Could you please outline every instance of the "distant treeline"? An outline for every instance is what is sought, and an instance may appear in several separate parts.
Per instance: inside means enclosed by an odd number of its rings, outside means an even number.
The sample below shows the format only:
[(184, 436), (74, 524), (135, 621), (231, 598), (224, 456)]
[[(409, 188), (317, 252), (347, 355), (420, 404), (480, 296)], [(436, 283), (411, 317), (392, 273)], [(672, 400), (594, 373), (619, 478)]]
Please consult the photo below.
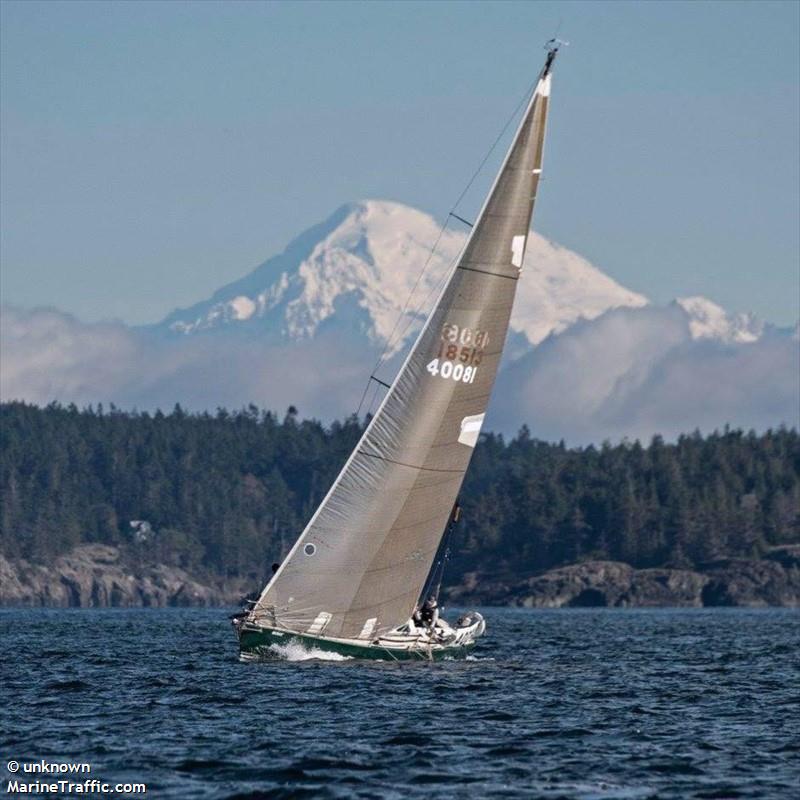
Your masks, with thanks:
[[(360, 436), (364, 425), (354, 417), (327, 427), (288, 411), (283, 419), (253, 407), (237, 412), (189, 414), (177, 407), (170, 414), (154, 414), (10, 403), (0, 406), (2, 506), (0, 548), (6, 556), (46, 562), (80, 543), (99, 542), (120, 546), (133, 555), (199, 572), (262, 578), (294, 541)], [(778, 429), (759, 435), (730, 429), (704, 437), (697, 433), (668, 444), (657, 436), (646, 447), (637, 442), (576, 448), (536, 441), (524, 427), (510, 443), (493, 433), (481, 436), (461, 496), (465, 514), (451, 542), (450, 580), (469, 570), (519, 575), (589, 558), (609, 558), (639, 566), (695, 566), (724, 556), (757, 556), (769, 546), (800, 541), (800, 437), (795, 430)], [(137, 536), (132, 521), (148, 521), (153, 533)]]

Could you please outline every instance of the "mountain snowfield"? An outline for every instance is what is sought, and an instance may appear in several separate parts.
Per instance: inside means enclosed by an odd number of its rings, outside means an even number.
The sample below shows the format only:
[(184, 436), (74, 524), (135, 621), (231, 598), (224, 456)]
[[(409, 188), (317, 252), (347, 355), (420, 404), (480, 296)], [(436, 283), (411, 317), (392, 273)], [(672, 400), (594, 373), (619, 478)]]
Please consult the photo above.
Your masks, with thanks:
[[(466, 239), (466, 234), (450, 226), (462, 227), (456, 220), (444, 230), (431, 216), (408, 206), (389, 201), (369, 200), (342, 206), (329, 219), (296, 238), (282, 254), (263, 263), (250, 274), (220, 289), (209, 299), (186, 309), (173, 312), (158, 328), (183, 335), (234, 327), (268, 337), (295, 341), (314, 337), (323, 323), (332, 321), (339, 329), (356, 330), (382, 346), (392, 337), (390, 352), (397, 352), (418, 330)], [(574, 252), (531, 231), (511, 323), (512, 332), (523, 334), (529, 345), (537, 345), (551, 334), (558, 334), (580, 319), (591, 320), (614, 308), (639, 308), (649, 304), (646, 297), (625, 288)], [(687, 313), (692, 337), (743, 343), (756, 341), (763, 334), (764, 324), (750, 314), (730, 314), (710, 300), (697, 296), (676, 299), (677, 304)]]
[[(314, 337), (323, 323), (330, 320), (343, 329), (356, 329), (383, 346), (391, 336), (394, 352), (416, 332), (435, 299), (445, 277), (466, 240), (466, 233), (447, 227), (432, 252), (442, 227), (429, 215), (399, 203), (371, 200), (342, 206), (324, 223), (294, 240), (280, 256), (270, 259), (244, 278), (222, 288), (207, 301), (171, 314), (160, 327), (176, 333), (188, 334), (234, 326), (294, 340)], [(647, 299), (621, 286), (577, 254), (531, 232), (511, 324), (512, 330), (523, 334), (532, 346), (582, 318), (591, 320), (611, 308), (645, 306)]]
[[(176, 402), (192, 410), (255, 404), (280, 411), (295, 404), (303, 414), (328, 420), (353, 412), (377, 357), (386, 348), (390, 358), (380, 372), (387, 381), (424, 320), (467, 236), (455, 219), (444, 229), (428, 214), (394, 202), (371, 200), (342, 206), (326, 220), (299, 235), (282, 252), (190, 308), (176, 310), (158, 325), (135, 329), (119, 323), (86, 324), (54, 309), (23, 310), (5, 307), (2, 317), (0, 379), (1, 398), (36, 402), (115, 403), (121, 407), (170, 408)], [(732, 314), (703, 297), (683, 297), (664, 307), (620, 285), (576, 253), (532, 231), (529, 239), (506, 350), (486, 427), (513, 434), (524, 422), (537, 437), (578, 443), (626, 437), (672, 436), (695, 429), (710, 430), (728, 424), (761, 429), (780, 424), (797, 425), (800, 400), (797, 334), (767, 325), (748, 314)]]

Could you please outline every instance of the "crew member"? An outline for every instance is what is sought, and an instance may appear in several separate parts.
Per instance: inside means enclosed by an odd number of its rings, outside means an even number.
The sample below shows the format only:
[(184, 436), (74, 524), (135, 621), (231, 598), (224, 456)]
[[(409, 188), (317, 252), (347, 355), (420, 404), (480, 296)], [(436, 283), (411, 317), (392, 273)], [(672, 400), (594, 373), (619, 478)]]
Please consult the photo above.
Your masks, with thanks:
[(439, 610), (437, 601), (435, 597), (431, 595), (424, 603), (418, 613), (420, 622), (430, 631), (435, 628), (439, 617)]

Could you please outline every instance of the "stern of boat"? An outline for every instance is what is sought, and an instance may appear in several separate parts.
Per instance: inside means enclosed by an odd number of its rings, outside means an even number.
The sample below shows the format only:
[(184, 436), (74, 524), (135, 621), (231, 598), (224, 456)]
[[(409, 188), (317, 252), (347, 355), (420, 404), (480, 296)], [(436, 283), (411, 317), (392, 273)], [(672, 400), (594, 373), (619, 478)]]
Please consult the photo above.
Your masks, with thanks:
[(485, 633), (486, 623), (483, 615), (476, 611), (470, 611), (459, 617), (455, 624), (454, 629), (458, 638), (458, 643), (473, 643)]

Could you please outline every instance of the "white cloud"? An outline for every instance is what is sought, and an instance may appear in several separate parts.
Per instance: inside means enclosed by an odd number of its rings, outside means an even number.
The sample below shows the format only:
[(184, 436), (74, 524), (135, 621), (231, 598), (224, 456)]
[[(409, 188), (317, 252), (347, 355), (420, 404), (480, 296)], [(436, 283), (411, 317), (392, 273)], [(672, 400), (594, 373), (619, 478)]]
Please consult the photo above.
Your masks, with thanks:
[(607, 419), (619, 428), (624, 427), (631, 436), (646, 436), (657, 430), (669, 436), (687, 431), (687, 422), (707, 433), (727, 422), (736, 427), (761, 430), (784, 423), (790, 426), (800, 426), (800, 348), (790, 337), (772, 335), (755, 342), (736, 346), (712, 341), (693, 342), (670, 351), (648, 375), (646, 380), (634, 390), (608, 403)]
[(141, 348), (126, 327), (117, 323), (84, 324), (73, 317), (53, 309), (37, 309), (29, 312), (4, 306), (0, 320), (0, 390), (3, 399), (23, 399), (38, 403), (46, 403), (58, 397), (83, 403), (99, 401), (98, 390), (104, 387), (118, 387), (125, 384), (132, 372), (139, 373), (141, 369)]
[[(675, 303), (667, 308), (614, 309), (591, 321), (581, 320), (559, 335), (553, 335), (505, 369), (499, 379), (485, 429), (513, 433), (525, 422), (535, 437), (566, 440), (571, 444), (627, 437), (648, 438), (656, 432), (669, 437), (698, 428), (707, 431), (729, 424), (762, 430), (783, 423), (798, 425), (800, 398), (799, 342), (790, 335), (771, 332), (751, 344), (692, 339), (689, 315)], [(331, 329), (315, 339), (272, 346), (249, 337), (219, 334), (166, 339), (116, 323), (85, 324), (59, 311), (3, 308), (0, 336), (0, 397), (45, 404), (53, 400), (81, 405), (113, 402), (122, 408), (169, 409), (177, 402), (189, 409), (239, 408), (250, 402), (281, 412), (294, 403), (303, 414), (328, 420), (353, 412), (376, 353), (371, 348), (354, 345), (354, 339)]]
[(647, 439), (657, 432), (669, 437), (698, 428), (706, 432), (728, 424), (761, 430), (784, 423), (793, 426), (800, 424), (800, 378), (798, 345), (790, 336), (772, 333), (753, 343), (729, 343), (691, 338), (690, 318), (676, 303), (666, 308), (616, 309), (590, 322), (580, 322), (558, 336), (551, 337), (514, 364), (500, 378), (487, 427), (511, 432), (524, 421), (534, 436), (547, 439), (562, 439), (574, 444), (626, 437)]
[(189, 409), (239, 408), (251, 402), (280, 411), (294, 403), (303, 413), (327, 418), (354, 410), (355, 386), (362, 385), (369, 362), (366, 352), (358, 359), (350, 342), (345, 346), (333, 336), (324, 340), (273, 347), (236, 336), (182, 338), (170, 341), (115, 323), (85, 324), (71, 316), (52, 309), (21, 310), (4, 306), (0, 315), (0, 399), (23, 400), (41, 405), (54, 401), (81, 405), (112, 402), (123, 408), (169, 409), (177, 402)]

